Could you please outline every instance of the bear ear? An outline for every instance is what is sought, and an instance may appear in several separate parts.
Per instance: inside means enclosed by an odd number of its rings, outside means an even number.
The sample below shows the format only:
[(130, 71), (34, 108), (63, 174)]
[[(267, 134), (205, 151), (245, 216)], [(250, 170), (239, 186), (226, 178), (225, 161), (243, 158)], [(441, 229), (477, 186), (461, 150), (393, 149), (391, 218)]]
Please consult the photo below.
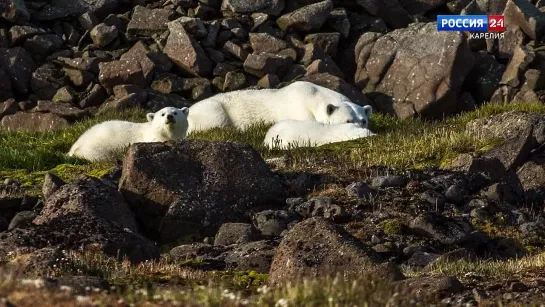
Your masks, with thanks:
[(326, 111), (328, 116), (332, 114), (335, 110), (339, 108), (340, 107), (330, 104), (328, 104), (327, 107)]
[(189, 108), (185, 107), (184, 107), (179, 110), (183, 111), (181, 112), (187, 116), (189, 112)]
[(363, 107), (364, 113), (365, 114), (367, 118), (369, 118), (373, 110), (372, 106), (368, 105), (367, 105)]
[(155, 115), (154, 113), (148, 113), (146, 117), (147, 117), (148, 122), (154, 121), (153, 120), (153, 119)]

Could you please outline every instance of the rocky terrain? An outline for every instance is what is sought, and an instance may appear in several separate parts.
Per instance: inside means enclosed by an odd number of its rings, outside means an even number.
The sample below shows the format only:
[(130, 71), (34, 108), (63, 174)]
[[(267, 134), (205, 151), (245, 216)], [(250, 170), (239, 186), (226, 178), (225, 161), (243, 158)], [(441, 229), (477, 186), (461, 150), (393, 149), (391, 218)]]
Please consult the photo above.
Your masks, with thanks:
[[(438, 305), (464, 306), (539, 303), (544, 300), (545, 194), (545, 75), (545, 2), (522, 0), (325, 0), (164, 0), (60, 0), (46, 1), (0, 0), (0, 158), (0, 241), (0, 306), (35, 306), (34, 295), (47, 305), (102, 304), (119, 306), (144, 304), (293, 306), (306, 305)], [(345, 147), (337, 145), (315, 152), (265, 152), (252, 140), (262, 138), (260, 133), (197, 136), (183, 142), (135, 144), (121, 160), (104, 171), (60, 177), (56, 163), (41, 147), (65, 152), (71, 144), (65, 139), (95, 120), (134, 108), (155, 111), (167, 106), (183, 107), (218, 93), (248, 88), (277, 88), (296, 80), (305, 80), (339, 91), (360, 105), (371, 104), (379, 114), (370, 120), (379, 137)], [(505, 38), (476, 40), (457, 32), (436, 32), (436, 14), (505, 14)], [(26, 157), (7, 139), (37, 141)], [(442, 119), (463, 112), (469, 116)], [(88, 169), (102, 169), (104, 165), (87, 165)], [(402, 134), (404, 127), (415, 135)]]

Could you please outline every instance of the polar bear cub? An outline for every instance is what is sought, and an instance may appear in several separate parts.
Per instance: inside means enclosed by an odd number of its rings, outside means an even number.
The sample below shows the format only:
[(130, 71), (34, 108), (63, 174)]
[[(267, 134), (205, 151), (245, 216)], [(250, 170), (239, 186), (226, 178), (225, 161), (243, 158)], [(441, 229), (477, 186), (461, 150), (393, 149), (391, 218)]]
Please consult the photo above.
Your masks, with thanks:
[(331, 143), (352, 140), (376, 135), (366, 128), (362, 127), (357, 123), (331, 124), (325, 124), (314, 121), (306, 121), (286, 120), (279, 122), (271, 127), (265, 136), (264, 145), (270, 148), (281, 149), (293, 148), (295, 147), (318, 146)]
[(187, 133), (188, 125), (187, 117), (189, 109), (185, 107), (181, 109), (170, 107), (166, 107), (155, 113), (148, 113), (147, 118), (148, 122), (142, 123), (115, 120), (103, 122), (92, 127), (85, 132), (80, 137), (72, 146), (68, 154), (69, 156), (83, 158), (92, 161), (103, 161), (112, 159), (115, 154), (127, 148), (130, 144), (140, 142), (162, 142), (170, 140), (179, 140), (185, 138)]
[(347, 97), (335, 91), (304, 81), (297, 81), (279, 89), (243, 90), (222, 93), (198, 102), (191, 106), (188, 118), (189, 124), (189, 132), (200, 130), (206, 130), (218, 127), (233, 126), (240, 129), (244, 129), (251, 125), (260, 123), (273, 124), (283, 120), (312, 120), (327, 124), (350, 123), (359, 121), (358, 116), (350, 105), (345, 102), (351, 102)]

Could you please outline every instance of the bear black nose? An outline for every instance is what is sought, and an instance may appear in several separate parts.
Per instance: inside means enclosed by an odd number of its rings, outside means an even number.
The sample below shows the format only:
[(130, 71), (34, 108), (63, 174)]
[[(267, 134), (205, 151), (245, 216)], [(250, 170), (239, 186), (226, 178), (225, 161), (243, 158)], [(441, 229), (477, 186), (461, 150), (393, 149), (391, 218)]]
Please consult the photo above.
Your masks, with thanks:
[(173, 120), (174, 119), (173, 115), (169, 114), (168, 116), (167, 114), (167, 119), (169, 120)]

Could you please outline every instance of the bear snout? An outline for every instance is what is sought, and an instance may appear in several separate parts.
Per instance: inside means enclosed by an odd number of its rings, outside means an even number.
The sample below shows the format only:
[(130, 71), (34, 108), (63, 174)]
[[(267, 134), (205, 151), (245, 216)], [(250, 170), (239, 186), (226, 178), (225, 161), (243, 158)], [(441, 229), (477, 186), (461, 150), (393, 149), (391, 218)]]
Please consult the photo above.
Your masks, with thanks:
[(167, 117), (167, 123), (173, 122), (174, 124), (175, 120), (175, 119), (173, 115), (172, 114), (168, 114)]

